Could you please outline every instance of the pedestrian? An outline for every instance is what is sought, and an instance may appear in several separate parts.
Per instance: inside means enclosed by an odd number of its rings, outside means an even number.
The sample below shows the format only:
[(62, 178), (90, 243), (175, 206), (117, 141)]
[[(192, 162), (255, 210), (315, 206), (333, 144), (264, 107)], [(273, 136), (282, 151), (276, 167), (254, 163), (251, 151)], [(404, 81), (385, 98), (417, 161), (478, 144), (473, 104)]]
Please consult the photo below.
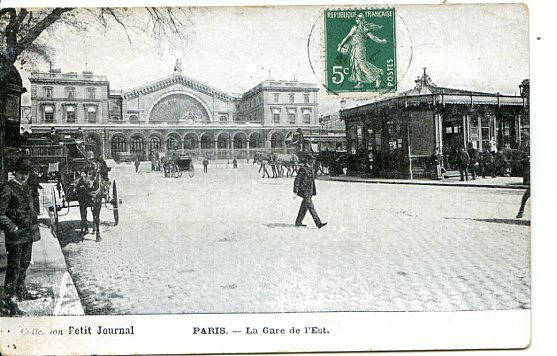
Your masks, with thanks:
[(135, 172), (137, 173), (139, 172), (140, 160), (138, 154), (135, 159), (134, 166), (135, 164)]
[(478, 162), (478, 153), (471, 142), (469, 142), (468, 147), (469, 162), (468, 167), (469, 171), (472, 176), (472, 180), (476, 180), (476, 173)]
[(266, 158), (262, 158), (261, 161), (260, 171), (263, 170), (263, 173), (262, 178), (265, 178), (265, 173), (267, 176), (267, 178), (270, 178), (269, 171), (268, 173), (267, 168), (268, 160)]
[(50, 135), (50, 139), (53, 143), (58, 144), (60, 142), (60, 138), (57, 132), (55, 127), (51, 127)]
[(75, 190), (77, 194), (77, 198), (79, 206), (80, 216), (80, 236), (82, 240), (84, 235), (89, 234), (87, 215), (87, 208), (90, 206), (92, 186), (92, 181), (88, 177), (88, 173), (85, 169), (84, 171), (80, 172), (80, 176), (74, 182)]
[(35, 211), (36, 211), (38, 215), (40, 213), (39, 190), (40, 189), (42, 190), (43, 188), (39, 182), (40, 175), (39, 175), (37, 166), (33, 166), (28, 178), (27, 183), (31, 189), (32, 193), (33, 202), (35, 207)]
[(490, 152), (486, 147), (480, 155), (480, 168), (482, 176), (482, 178), (486, 178), (486, 175), (491, 175), (492, 161), (492, 156)]
[(234, 158), (233, 161), (233, 168), (238, 168), (238, 163), (236, 158)]
[(439, 180), (442, 179), (441, 165), (442, 159), (439, 148), (437, 146), (434, 151), (432, 155), (430, 156), (431, 172), (430, 170), (431, 179), (435, 180)]
[(277, 178), (278, 176), (276, 166), (276, 157), (273, 153), (270, 157), (270, 159), (269, 163), (271, 167), (272, 173), (272, 178)]
[(83, 140), (85, 139), (83, 131), (84, 130), (80, 127), (78, 127), (76, 135), (76, 139), (79, 140)]
[(204, 173), (207, 173), (208, 170), (207, 170), (209, 163), (208, 159), (206, 158), (205, 158), (202, 163), (204, 167)]
[(293, 187), (294, 199), (298, 196), (302, 198), (302, 200), (297, 217), (295, 222), (295, 226), (300, 227), (304, 227), (303, 220), (308, 209), (313, 219), (315, 224), (319, 229), (328, 224), (321, 221), (316, 211), (312, 200), (312, 196), (316, 195), (316, 189), (315, 182), (311, 166), (304, 162), (298, 169), (298, 173), (295, 179)]
[(26, 158), (21, 158), (16, 161), (14, 178), (2, 186), (0, 196), (0, 225), (4, 232), (5, 244), (7, 255), (7, 264), (4, 283), (4, 298), (2, 302), (0, 313), (10, 315), (23, 315), (17, 304), (17, 301), (36, 299), (40, 296), (31, 294), (25, 286), (26, 273), (31, 261), (33, 242), (40, 240), (40, 235), (36, 210), (32, 200), (32, 192), (27, 182), (31, 169), (31, 161)]
[(464, 180), (468, 181), (468, 167), (470, 160), (470, 158), (464, 147), (461, 147), (460, 152), (458, 158), (458, 164), (460, 175), (460, 181), (464, 181)]
[(518, 219), (523, 217), (523, 214), (527, 200), (530, 198), (530, 160), (528, 156), (522, 160), (523, 166), (523, 185), (527, 185), (527, 189), (524, 194), (521, 200), (521, 204), (518, 212), (516, 218)]

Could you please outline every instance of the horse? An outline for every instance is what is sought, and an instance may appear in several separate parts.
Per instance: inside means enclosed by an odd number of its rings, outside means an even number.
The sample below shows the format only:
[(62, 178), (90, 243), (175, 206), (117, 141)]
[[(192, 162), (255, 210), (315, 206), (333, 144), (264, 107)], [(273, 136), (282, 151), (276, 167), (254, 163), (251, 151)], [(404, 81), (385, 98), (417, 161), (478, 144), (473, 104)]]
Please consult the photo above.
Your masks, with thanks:
[(88, 234), (87, 212), (87, 208), (91, 208), (93, 220), (93, 231), (96, 235), (96, 241), (99, 242), (102, 240), (100, 232), (100, 213), (104, 196), (108, 187), (106, 183), (103, 179), (102, 174), (96, 165), (91, 167), (91, 168), (80, 173), (80, 177), (74, 182), (79, 204), (81, 223), (81, 237), (83, 241), (84, 235)]
[(293, 154), (277, 154), (277, 161), (280, 167), (280, 171), (284, 168), (286, 169), (286, 176), (288, 177), (292, 177), (295, 171), (296, 173), (299, 161), (297, 155)]

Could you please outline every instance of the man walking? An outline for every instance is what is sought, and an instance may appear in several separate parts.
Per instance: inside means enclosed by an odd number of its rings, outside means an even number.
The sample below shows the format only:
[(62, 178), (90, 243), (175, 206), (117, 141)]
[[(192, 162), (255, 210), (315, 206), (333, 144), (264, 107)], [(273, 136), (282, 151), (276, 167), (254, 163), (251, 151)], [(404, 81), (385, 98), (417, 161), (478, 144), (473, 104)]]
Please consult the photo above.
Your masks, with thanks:
[(207, 169), (209, 162), (207, 158), (205, 158), (202, 163), (204, 167), (204, 173), (207, 173)]
[(469, 161), (468, 168), (473, 180), (477, 179), (476, 178), (476, 170), (478, 163), (478, 152), (474, 147), (472, 142), (469, 142), (468, 146), (468, 150), (467, 152), (469, 156)]
[(7, 265), (4, 284), (4, 297), (0, 309), (0, 314), (23, 315), (16, 302), (15, 297), (18, 301), (37, 299), (39, 295), (32, 295), (25, 287), (26, 272), (31, 261), (33, 242), (38, 241), (40, 237), (36, 208), (32, 196), (32, 192), (27, 182), (31, 169), (31, 162), (26, 158), (19, 158), (16, 163), (14, 177), (0, 189), (0, 225), (4, 232), (7, 257)]
[(294, 199), (298, 196), (302, 198), (302, 200), (297, 217), (295, 222), (295, 226), (302, 227), (307, 226), (302, 223), (308, 209), (315, 223), (315, 224), (319, 229), (328, 224), (326, 222), (322, 223), (316, 211), (312, 200), (312, 196), (316, 195), (316, 188), (312, 170), (310, 166), (304, 163), (298, 169), (298, 173), (295, 179), (293, 189)]

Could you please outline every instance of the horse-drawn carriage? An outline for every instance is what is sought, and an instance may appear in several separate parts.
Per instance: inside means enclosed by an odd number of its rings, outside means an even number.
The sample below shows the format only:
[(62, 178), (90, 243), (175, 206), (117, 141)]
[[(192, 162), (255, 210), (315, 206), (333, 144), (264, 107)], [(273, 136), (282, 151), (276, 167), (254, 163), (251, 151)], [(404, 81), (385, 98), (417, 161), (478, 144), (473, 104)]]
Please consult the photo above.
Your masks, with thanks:
[(113, 212), (114, 224), (117, 225), (119, 221), (119, 206), (121, 202), (118, 198), (116, 181), (110, 181), (108, 175), (111, 169), (101, 157), (95, 155), (95, 148), (87, 143), (77, 140), (71, 140), (58, 143), (63, 149), (64, 155), (63, 159), (55, 163), (50, 163), (49, 171), (54, 172), (57, 178), (56, 185), (52, 187), (51, 196), (51, 205), (48, 210), (53, 233), (58, 236), (60, 229), (59, 217), (67, 215), (72, 207), (79, 207), (83, 209), (90, 207), (93, 213), (94, 228), (97, 232), (97, 237), (99, 237), (100, 210), (103, 205)]
[(163, 173), (165, 177), (180, 178), (184, 172), (187, 172), (189, 177), (193, 178), (195, 174), (195, 169), (193, 163), (193, 158), (190, 156), (173, 154), (163, 158)]

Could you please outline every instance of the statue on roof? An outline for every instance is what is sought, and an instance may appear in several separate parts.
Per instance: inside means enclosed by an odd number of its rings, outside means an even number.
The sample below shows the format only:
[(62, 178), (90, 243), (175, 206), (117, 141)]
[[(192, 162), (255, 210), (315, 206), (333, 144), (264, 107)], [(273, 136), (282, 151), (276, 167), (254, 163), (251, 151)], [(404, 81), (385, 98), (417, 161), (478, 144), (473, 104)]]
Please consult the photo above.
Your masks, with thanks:
[(182, 72), (182, 68), (181, 61), (180, 59), (177, 59), (174, 67), (174, 72), (180, 72), (178, 73)]

